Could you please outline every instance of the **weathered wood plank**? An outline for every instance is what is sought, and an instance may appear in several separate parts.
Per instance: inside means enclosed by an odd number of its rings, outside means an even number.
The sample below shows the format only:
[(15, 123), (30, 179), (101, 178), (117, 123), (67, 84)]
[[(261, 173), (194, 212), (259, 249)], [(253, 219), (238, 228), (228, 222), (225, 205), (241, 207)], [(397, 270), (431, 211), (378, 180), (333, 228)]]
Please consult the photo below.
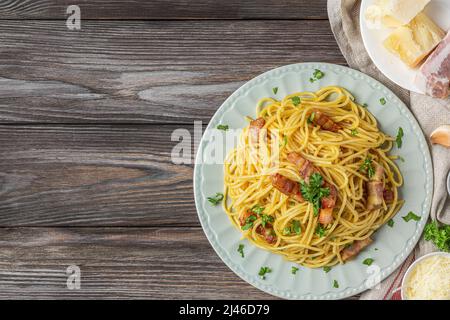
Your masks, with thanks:
[(327, 19), (326, 0), (309, 1), (305, 0), (248, 0), (244, 1), (234, 0), (221, 1), (219, 4), (217, 0), (155, 0), (149, 1), (143, 0), (139, 1), (131, 0), (79, 0), (75, 2), (67, 0), (1, 0), (0, 5), (0, 19), (66, 19), (66, 8), (70, 5), (76, 4), (81, 8), (82, 19), (110, 19), (114, 20), (133, 19), (252, 19)]
[[(229, 270), (215, 253), (200, 228), (11, 228), (1, 228), (0, 233), (0, 299), (20, 298), (57, 299), (88, 299), (93, 298), (106, 299), (272, 299), (273, 297), (250, 286)], [(77, 265), (81, 272), (81, 288), (77, 290), (68, 290), (66, 284), (67, 279), (66, 268), (70, 265)]]
[(208, 21), (131, 21), (118, 23), (113, 21), (88, 21), (83, 24), (81, 31), (68, 31), (63, 21), (1, 21), (0, 30), (0, 123), (46, 122), (58, 123), (190, 123), (194, 120), (208, 121), (223, 101), (244, 82), (265, 71), (286, 64), (309, 61), (318, 61), (345, 64), (327, 21), (319, 20), (293, 21)]
[[(162, 226), (199, 226), (193, 198), (192, 176), (193, 172), (191, 165), (174, 165), (171, 160), (171, 150), (179, 141), (171, 141), (171, 132), (180, 127), (174, 125), (96, 126), (15, 126), (0, 126), (0, 226)], [(185, 126), (192, 133), (192, 126)]]

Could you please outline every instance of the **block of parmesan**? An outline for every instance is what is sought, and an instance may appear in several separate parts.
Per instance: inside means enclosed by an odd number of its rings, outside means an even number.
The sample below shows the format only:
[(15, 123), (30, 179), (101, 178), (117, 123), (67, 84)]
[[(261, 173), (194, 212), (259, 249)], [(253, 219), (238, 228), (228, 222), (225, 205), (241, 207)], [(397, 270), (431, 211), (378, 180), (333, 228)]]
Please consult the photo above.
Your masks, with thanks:
[(366, 10), (365, 15), (367, 26), (371, 29), (379, 29), (383, 26), (392, 28), (393, 27), (398, 27), (409, 23), (415, 16), (421, 12), (430, 1), (431, 0), (375, 0), (374, 4), (369, 6)]
[(450, 93), (450, 32), (449, 32), (427, 59), (421, 67), (416, 78), (416, 83), (418, 87), (425, 91), (427, 95), (438, 98), (447, 98)]
[(439, 27), (429, 18), (424, 13), (420, 13), (412, 20), (407, 25), (401, 26), (394, 30), (383, 43), (386, 48), (397, 56), (409, 66), (413, 68), (419, 65), (422, 60), (435, 48), (445, 35), (445, 32)]

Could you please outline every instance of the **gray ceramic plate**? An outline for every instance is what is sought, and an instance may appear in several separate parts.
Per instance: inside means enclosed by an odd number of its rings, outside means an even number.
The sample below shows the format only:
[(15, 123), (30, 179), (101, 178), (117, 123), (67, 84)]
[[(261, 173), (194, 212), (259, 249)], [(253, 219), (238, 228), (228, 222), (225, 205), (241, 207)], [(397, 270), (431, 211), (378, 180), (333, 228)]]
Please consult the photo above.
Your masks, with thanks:
[[(357, 71), (338, 65), (319, 63), (302, 63), (281, 67), (267, 72), (249, 81), (236, 91), (226, 100), (213, 117), (200, 143), (194, 173), (194, 189), (196, 205), (200, 221), (207, 237), (217, 253), (230, 269), (247, 282), (264, 291), (277, 296), (290, 299), (335, 299), (344, 298), (361, 292), (376, 284), (395, 270), (405, 259), (418, 241), (429, 214), (432, 194), (432, 164), (427, 144), (419, 125), (405, 105), (388, 89), (377, 81)], [(397, 161), (404, 178), (404, 184), (400, 190), (401, 196), (406, 201), (400, 212), (394, 218), (395, 223), (392, 228), (386, 225), (376, 231), (374, 243), (352, 261), (332, 268), (327, 274), (321, 269), (313, 269), (301, 267), (295, 276), (291, 274), (292, 263), (285, 260), (280, 256), (258, 248), (241, 238), (241, 233), (234, 228), (221, 206), (212, 207), (206, 198), (223, 190), (223, 166), (219, 164), (206, 164), (211, 157), (208, 148), (214, 128), (219, 124), (227, 124), (232, 128), (242, 128), (246, 126), (245, 115), (255, 116), (255, 104), (262, 97), (273, 96), (272, 87), (279, 87), (276, 97), (280, 98), (290, 93), (307, 90), (315, 91), (326, 85), (337, 85), (347, 88), (361, 104), (365, 103), (378, 120), (381, 130), (395, 137), (399, 126), (404, 129), (403, 147), (397, 151), (396, 146), (391, 153), (401, 155), (406, 162)], [(421, 217), (420, 221), (405, 222), (401, 217), (406, 215), (411, 210)], [(316, 68), (322, 70), (326, 75), (312, 84), (309, 80)], [(258, 272), (261, 266), (268, 266), (273, 270), (264, 280), (260, 279)], [(245, 258), (241, 257), (237, 250), (240, 243), (245, 244)], [(361, 263), (367, 257), (374, 258), (374, 263), (369, 267)], [(387, 104), (381, 105), (379, 99), (384, 97)], [(339, 283), (339, 289), (333, 286), (334, 279)], [(224, 155), (230, 150), (224, 145)]]

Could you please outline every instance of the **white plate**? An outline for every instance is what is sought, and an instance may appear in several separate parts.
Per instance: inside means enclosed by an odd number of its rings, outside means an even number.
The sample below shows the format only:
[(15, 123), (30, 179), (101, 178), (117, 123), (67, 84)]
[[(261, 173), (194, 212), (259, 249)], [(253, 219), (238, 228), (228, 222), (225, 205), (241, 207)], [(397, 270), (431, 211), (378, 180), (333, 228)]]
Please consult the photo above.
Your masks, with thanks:
[[(396, 56), (385, 49), (382, 43), (394, 29), (384, 28), (380, 30), (372, 30), (367, 27), (364, 15), (367, 7), (373, 4), (376, 0), (362, 0), (360, 15), (360, 29), (365, 47), (370, 57), (379, 70), (388, 78), (400, 86), (408, 90), (423, 94), (424, 92), (416, 86), (414, 82), (418, 69), (413, 69), (408, 67)], [(450, 0), (432, 0), (425, 8), (425, 13), (439, 26), (447, 32), (450, 28)]]
[[(280, 297), (292, 299), (336, 299), (351, 296), (367, 289), (375, 281), (384, 279), (400, 265), (412, 250), (419, 238), (428, 216), (431, 202), (433, 177), (431, 160), (426, 141), (416, 121), (405, 105), (387, 88), (375, 80), (359, 72), (342, 66), (320, 63), (306, 63), (285, 66), (267, 72), (249, 81), (236, 91), (226, 100), (213, 117), (206, 130), (199, 145), (194, 173), (194, 195), (199, 218), (205, 233), (211, 244), (223, 261), (240, 277), (257, 288)], [(314, 91), (326, 85), (337, 85), (347, 88), (359, 102), (368, 104), (369, 109), (379, 121), (380, 130), (395, 136), (399, 126), (403, 128), (405, 135), (401, 149), (391, 151), (406, 159), (405, 163), (399, 162), (399, 166), (404, 178), (404, 184), (400, 191), (401, 196), (406, 201), (400, 212), (394, 217), (395, 227), (383, 226), (375, 233), (374, 243), (354, 260), (342, 265), (335, 266), (328, 274), (321, 269), (314, 269), (301, 267), (295, 276), (291, 274), (291, 268), (294, 264), (285, 260), (280, 256), (258, 248), (241, 238), (241, 233), (232, 224), (221, 206), (214, 207), (207, 201), (207, 197), (223, 191), (223, 164), (205, 164), (211, 160), (210, 141), (218, 124), (227, 124), (233, 129), (246, 127), (245, 115), (255, 117), (255, 105), (261, 97), (273, 96), (272, 87), (279, 87), (276, 97), (280, 98), (290, 93), (307, 90)], [(419, 222), (405, 222), (401, 217), (406, 215), (409, 211), (413, 211), (422, 218)], [(269, 266), (273, 270), (264, 281), (258, 277), (258, 269), (263, 266)], [(316, 68), (324, 71), (325, 77), (311, 84), (309, 79)], [(245, 244), (245, 258), (241, 258), (237, 250), (240, 243)], [(369, 257), (376, 260), (369, 268), (361, 262)], [(223, 157), (233, 148), (224, 144)], [(379, 101), (382, 96), (388, 102), (382, 106)], [(333, 280), (338, 280), (339, 288), (333, 288)]]

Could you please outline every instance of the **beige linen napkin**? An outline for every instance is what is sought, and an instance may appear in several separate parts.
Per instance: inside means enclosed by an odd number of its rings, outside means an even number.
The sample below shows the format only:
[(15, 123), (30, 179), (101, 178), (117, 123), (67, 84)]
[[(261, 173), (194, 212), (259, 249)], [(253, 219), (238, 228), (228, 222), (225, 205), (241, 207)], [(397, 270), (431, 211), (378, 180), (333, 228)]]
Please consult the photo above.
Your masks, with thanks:
[[(450, 98), (446, 100), (440, 100), (407, 91), (401, 88), (386, 78), (375, 66), (365, 50), (360, 33), (359, 22), (360, 0), (328, 0), (328, 14), (332, 30), (339, 46), (349, 66), (359, 70), (369, 75), (383, 83), (395, 93), (408, 105), (418, 121), (427, 138), (434, 129), (440, 125), (450, 124)], [(431, 218), (450, 225), (450, 208), (446, 186), (446, 177), (450, 167), (450, 150), (438, 145), (429, 146), (432, 154), (434, 174), (434, 191), (431, 212)], [(399, 299), (398, 289), (401, 283), (402, 278), (408, 266), (417, 258), (436, 249), (433, 245), (422, 238), (416, 248), (401, 266), (378, 286), (363, 293), (360, 299)]]

